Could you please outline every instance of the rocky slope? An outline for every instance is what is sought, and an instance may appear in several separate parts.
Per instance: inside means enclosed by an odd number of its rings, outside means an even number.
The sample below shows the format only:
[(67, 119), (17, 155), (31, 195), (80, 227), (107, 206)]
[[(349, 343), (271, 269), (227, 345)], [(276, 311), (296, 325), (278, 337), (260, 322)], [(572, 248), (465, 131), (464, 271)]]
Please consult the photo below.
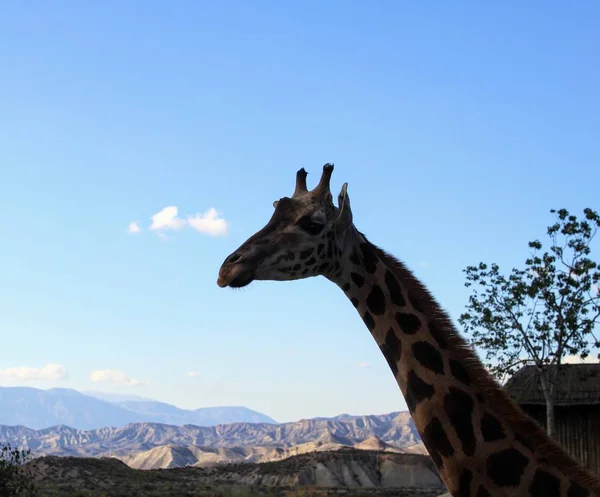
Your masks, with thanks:
[[(243, 464), (231, 465), (216, 469), (216, 482), (233, 480), (244, 485), (285, 486), (347, 487), (354, 488), (367, 487), (437, 489), (444, 488), (438, 475), (429, 457), (409, 454), (386, 453), (351, 449), (343, 449), (333, 452), (313, 452), (293, 457), (277, 462), (252, 465)], [(232, 477), (224, 476), (228, 474), (236, 475)]]
[(18, 426), (0, 426), (0, 442), (7, 442), (29, 448), (37, 455), (72, 455), (77, 456), (126, 455), (163, 446), (224, 448), (249, 447), (272, 447), (286, 448), (312, 442), (328, 443), (352, 446), (374, 436), (387, 444), (399, 448), (413, 446), (421, 441), (408, 412), (383, 415), (363, 416), (346, 416), (342, 418), (301, 420), (297, 422), (280, 424), (265, 424), (236, 423), (211, 427), (203, 427), (190, 425), (176, 426), (153, 423), (131, 423), (122, 428), (103, 428), (91, 430), (82, 430), (61, 426), (39, 430), (34, 430)]
[[(316, 452), (329, 452), (349, 449), (350, 447), (337, 443), (317, 441), (284, 448), (280, 447), (248, 447), (214, 448), (207, 447), (167, 445), (155, 447), (151, 449), (117, 457), (131, 467), (135, 469), (162, 469), (187, 466), (206, 467), (225, 464), (238, 463), (260, 463), (278, 461), (298, 455)], [(409, 453), (408, 450), (399, 449), (387, 444), (376, 437), (372, 437), (362, 442), (354, 445), (354, 449), (383, 452), (404, 453)]]

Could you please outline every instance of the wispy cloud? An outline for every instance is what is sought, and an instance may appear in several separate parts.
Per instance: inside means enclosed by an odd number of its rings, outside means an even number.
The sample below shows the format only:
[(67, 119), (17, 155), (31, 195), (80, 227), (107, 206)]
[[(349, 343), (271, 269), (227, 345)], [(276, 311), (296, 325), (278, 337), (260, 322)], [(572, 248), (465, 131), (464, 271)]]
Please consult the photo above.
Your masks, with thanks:
[(50, 363), (40, 368), (35, 368), (22, 366), (0, 369), (0, 380), (6, 380), (16, 382), (24, 382), (47, 381), (52, 382), (64, 379), (68, 376), (66, 368), (63, 365)]
[(134, 221), (129, 224), (127, 229), (128, 233), (135, 234), (139, 233), (143, 230), (142, 229), (138, 223), (137, 221)]
[(105, 382), (110, 383), (114, 385), (133, 386), (138, 386), (145, 382), (138, 379), (128, 377), (122, 370), (116, 370), (106, 369), (104, 370), (97, 370), (90, 372), (90, 380), (96, 383)]
[(368, 368), (370, 367), (369, 363), (365, 362), (358, 362), (357, 365), (358, 367), (363, 368)]
[(426, 261), (420, 261), (419, 264), (420, 267), (424, 267), (425, 268), (429, 267), (429, 263)]
[(191, 377), (197, 377), (201, 376), (201, 373), (196, 371), (190, 371), (192, 372), (188, 372), (188, 376)]

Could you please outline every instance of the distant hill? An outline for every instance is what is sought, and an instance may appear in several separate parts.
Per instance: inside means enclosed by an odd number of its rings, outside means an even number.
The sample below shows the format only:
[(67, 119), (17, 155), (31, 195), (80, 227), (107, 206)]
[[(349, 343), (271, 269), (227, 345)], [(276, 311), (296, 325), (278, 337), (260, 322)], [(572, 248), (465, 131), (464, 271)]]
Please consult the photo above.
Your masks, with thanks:
[(90, 390), (85, 390), (80, 392), (91, 397), (92, 397), (112, 403), (115, 403), (127, 401), (148, 401), (152, 399), (136, 395), (128, 394), (119, 394), (107, 392), (98, 391)]
[[(119, 495), (142, 495), (142, 489), (151, 489), (153, 495), (189, 495), (193, 492), (209, 495), (235, 495), (243, 487), (244, 494), (264, 495), (258, 491), (265, 488), (319, 487), (319, 495), (340, 495), (340, 489), (344, 489), (343, 495), (381, 497), (395, 495), (429, 497), (437, 496), (446, 490), (430, 458), (421, 455), (371, 451), (347, 448), (329, 452), (316, 452), (301, 454), (278, 461), (261, 464), (240, 463), (203, 468), (188, 467), (150, 471), (136, 470), (113, 458), (94, 459), (45, 457), (36, 459), (29, 464), (37, 486), (43, 495), (95, 495), (100, 491), (106, 493), (108, 489), (118, 489)], [(198, 457), (193, 451), (185, 449), (165, 449), (157, 452), (156, 458), (176, 465), (193, 463)], [(297, 495), (308, 495), (301, 491)]]
[(115, 405), (158, 423), (181, 425), (190, 424), (202, 426), (213, 426), (238, 422), (257, 423), (265, 423), (278, 424), (275, 420), (265, 415), (241, 406), (234, 406), (201, 408), (194, 410), (186, 410), (161, 402), (149, 400), (131, 400), (115, 402)]
[(191, 424), (202, 426), (213, 426), (238, 422), (257, 423), (277, 423), (273, 418), (242, 406), (210, 407), (200, 408), (193, 410), (187, 410), (179, 408), (170, 404), (138, 396), (92, 391), (85, 391), (86, 395), (106, 401), (142, 416), (152, 422), (178, 425)]
[(102, 400), (90, 397), (74, 390), (57, 388), (47, 390), (25, 387), (0, 387), (0, 424), (12, 426), (17, 425), (35, 429), (41, 429), (59, 425), (67, 425), (74, 428), (87, 429), (98, 428), (104, 426), (124, 426), (133, 420), (150, 421), (150, 418), (134, 419), (132, 413), (123, 408)]
[(82, 393), (71, 389), (57, 388), (46, 390), (27, 387), (0, 387), (0, 425), (15, 426), (19, 425), (34, 429), (42, 429), (62, 425), (77, 429), (88, 430), (105, 427), (123, 427), (130, 423), (160, 423), (183, 425), (213, 426), (236, 422), (259, 423), (277, 423), (272, 418), (244, 407), (235, 406), (202, 408), (194, 410), (184, 410), (172, 405), (136, 396), (128, 396), (96, 392)]

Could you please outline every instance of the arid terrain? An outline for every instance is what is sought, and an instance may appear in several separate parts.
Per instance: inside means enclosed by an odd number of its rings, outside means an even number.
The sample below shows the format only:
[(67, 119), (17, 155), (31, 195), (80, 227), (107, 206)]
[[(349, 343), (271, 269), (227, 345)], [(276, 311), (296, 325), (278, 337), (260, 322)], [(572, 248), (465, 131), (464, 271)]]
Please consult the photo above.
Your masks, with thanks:
[(143, 471), (133, 469), (114, 458), (85, 458), (48, 456), (36, 459), (29, 464), (41, 496), (94, 496), (115, 497), (239, 495), (280, 495), (297, 496), (342, 494), (347, 495), (388, 495), (433, 497), (446, 491), (428, 456), (353, 449), (341, 449), (333, 452), (316, 452), (291, 457), (282, 461), (259, 464), (229, 464), (204, 468), (192, 467)]
[(113, 456), (121, 460), (134, 469), (162, 469), (188, 466), (203, 467), (235, 463), (258, 463), (280, 461), (293, 456), (315, 452), (330, 452), (343, 449), (354, 448), (361, 450), (371, 450), (385, 452), (412, 454), (427, 454), (426, 450), (422, 443), (401, 449), (387, 444), (376, 437), (372, 437), (364, 441), (351, 446), (339, 443), (322, 441), (310, 442), (286, 448), (265, 446), (253, 447), (214, 448), (208, 447), (168, 445), (158, 446), (148, 450), (121, 456)]

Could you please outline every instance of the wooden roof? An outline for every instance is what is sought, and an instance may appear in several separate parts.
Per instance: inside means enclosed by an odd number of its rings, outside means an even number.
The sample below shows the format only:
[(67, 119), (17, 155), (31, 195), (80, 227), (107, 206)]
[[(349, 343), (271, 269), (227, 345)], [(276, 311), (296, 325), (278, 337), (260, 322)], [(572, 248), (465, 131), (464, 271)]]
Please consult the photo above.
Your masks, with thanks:
[[(600, 405), (600, 363), (598, 364), (568, 364), (559, 366), (556, 384), (555, 406), (594, 405)], [(505, 388), (517, 403), (521, 405), (531, 405), (538, 404), (545, 405), (545, 400), (542, 392), (537, 369), (533, 366), (528, 365), (521, 369), (505, 384)]]

